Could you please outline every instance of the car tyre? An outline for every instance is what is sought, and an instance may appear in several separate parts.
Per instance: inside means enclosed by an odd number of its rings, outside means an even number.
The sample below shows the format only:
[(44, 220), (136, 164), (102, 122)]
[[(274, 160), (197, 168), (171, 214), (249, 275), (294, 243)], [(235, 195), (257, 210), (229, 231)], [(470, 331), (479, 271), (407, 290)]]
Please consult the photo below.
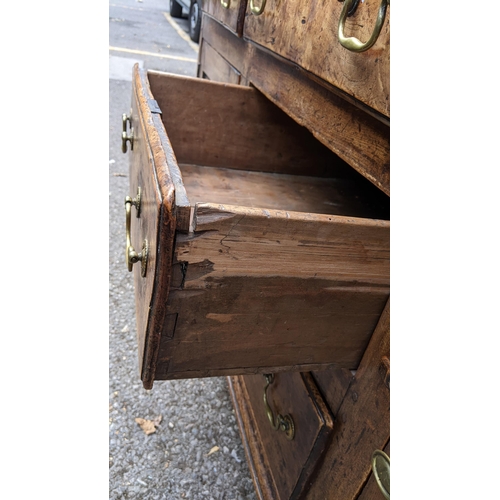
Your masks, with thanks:
[(201, 26), (201, 11), (199, 3), (197, 0), (193, 0), (190, 5), (189, 18), (189, 33), (190, 37), (194, 42), (199, 43), (200, 34)]
[(182, 16), (182, 5), (181, 5), (174, 0), (170, 0), (170, 13), (171, 17), (177, 18), (181, 18)]

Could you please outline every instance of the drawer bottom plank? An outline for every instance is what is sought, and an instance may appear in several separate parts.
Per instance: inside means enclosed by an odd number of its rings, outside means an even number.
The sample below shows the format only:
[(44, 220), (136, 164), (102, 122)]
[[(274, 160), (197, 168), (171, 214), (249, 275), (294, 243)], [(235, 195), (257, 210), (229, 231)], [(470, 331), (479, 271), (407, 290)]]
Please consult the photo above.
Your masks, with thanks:
[(322, 214), (345, 215), (353, 217), (366, 217), (372, 219), (388, 220), (390, 216), (388, 198), (360, 175), (350, 180), (336, 177), (326, 178), (278, 173), (247, 171), (229, 168), (211, 167), (188, 164), (179, 164), (184, 185), (191, 207), (198, 203), (209, 203), (240, 206), (253, 208), (270, 209)]

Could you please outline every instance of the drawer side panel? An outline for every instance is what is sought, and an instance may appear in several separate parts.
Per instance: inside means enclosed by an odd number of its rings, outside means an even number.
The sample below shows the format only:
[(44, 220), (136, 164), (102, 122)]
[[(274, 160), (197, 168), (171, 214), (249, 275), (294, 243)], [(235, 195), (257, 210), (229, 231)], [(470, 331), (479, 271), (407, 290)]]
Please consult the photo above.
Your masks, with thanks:
[(196, 230), (194, 234), (177, 237), (174, 266), (183, 268), (169, 296), (168, 312), (178, 314), (173, 338), (163, 340), (158, 361), (162, 367), (156, 375), (163, 379), (237, 373), (261, 373), (268, 369), (304, 369), (304, 365), (336, 365), (351, 369), (357, 367), (389, 295), (389, 222), (320, 215), (291, 213), (234, 207), (220, 207), (204, 204), (197, 206)]

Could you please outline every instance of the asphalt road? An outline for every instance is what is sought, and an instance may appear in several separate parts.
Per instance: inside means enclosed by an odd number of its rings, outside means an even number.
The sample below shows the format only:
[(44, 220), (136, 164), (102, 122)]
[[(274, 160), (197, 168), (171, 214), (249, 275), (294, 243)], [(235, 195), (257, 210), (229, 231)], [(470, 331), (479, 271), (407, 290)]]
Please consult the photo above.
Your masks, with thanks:
[[(225, 378), (197, 379), (156, 383), (151, 391), (145, 391), (139, 378), (132, 274), (127, 271), (124, 260), (125, 230), (124, 198), (128, 193), (128, 155), (121, 152), (121, 116), (131, 108), (131, 69), (136, 61), (141, 67), (195, 77), (197, 56), (197, 44), (192, 43), (187, 36), (187, 19), (172, 20), (168, 14), (168, 0), (122, 0), (109, 6), (109, 253), (109, 499), (199, 499), (252, 500), (256, 498), (229, 395)], [(147, 434), (135, 419), (157, 421), (155, 433)]]

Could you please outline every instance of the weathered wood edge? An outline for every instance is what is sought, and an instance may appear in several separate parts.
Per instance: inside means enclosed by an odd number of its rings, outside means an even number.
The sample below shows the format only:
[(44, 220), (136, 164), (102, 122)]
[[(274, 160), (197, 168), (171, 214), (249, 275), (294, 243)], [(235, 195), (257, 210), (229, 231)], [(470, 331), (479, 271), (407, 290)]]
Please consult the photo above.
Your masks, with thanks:
[(154, 166), (153, 171), (157, 188), (157, 202), (159, 213), (157, 248), (152, 250), (156, 253), (156, 264), (152, 298), (149, 310), (145, 338), (145, 346), (141, 377), (145, 389), (151, 389), (153, 384), (162, 328), (165, 314), (170, 282), (175, 230), (174, 204), (175, 200), (175, 189), (165, 153), (157, 128), (159, 119), (155, 120), (148, 104), (148, 99), (154, 99), (149, 86), (147, 72), (140, 69), (136, 62), (133, 69), (134, 87), (142, 121), (146, 132), (145, 138), (153, 155)]
[(322, 422), (322, 426), (313, 445), (312, 450), (303, 468), (292, 493), (290, 500), (301, 500), (307, 498), (307, 491), (317, 475), (321, 464), (320, 460), (330, 445), (332, 440), (332, 433), (334, 425), (334, 420), (331, 411), (319, 390), (310, 372), (302, 372), (301, 375), (303, 382), (309, 394), (310, 400)]
[(254, 425), (253, 414), (249, 402), (249, 397), (243, 384), (243, 378), (239, 376), (228, 376), (227, 380), (230, 396), (235, 410), (235, 414), (247, 461), (257, 495), (260, 500), (277, 500), (276, 487), (270, 473), (268, 465), (266, 464), (261, 440), (259, 439), (258, 432)]
[(196, 378), (231, 376), (250, 375), (255, 375), (264, 373), (299, 372), (320, 371), (331, 368), (346, 368), (333, 363), (325, 364), (298, 364), (278, 367), (272, 366), (246, 367), (213, 369), (207, 370), (198, 370), (173, 372), (169, 372), (167, 376), (155, 379), (158, 380), (178, 380)]
[[(380, 109), (376, 109), (377, 104), (371, 105), (365, 102), (363, 98), (356, 97), (351, 88), (351, 93), (313, 73), (314, 69), (311, 68), (311, 61), (295, 61), (288, 59), (286, 54), (280, 53), (280, 49), (275, 49), (275, 44), (266, 39), (265, 35), (271, 33), (265, 29), (272, 22), (271, 18), (278, 16), (281, 18), (289, 13), (280, 9), (279, 2), (269, 6), (269, 17), (262, 16), (256, 17), (252, 15), (249, 8), (247, 17), (249, 21), (245, 23), (243, 35), (243, 39), (258, 46), (272, 55), (297, 66), (311, 78), (321, 85), (370, 114), (386, 125), (390, 124), (389, 108), (385, 113), (383, 104), (379, 102)], [(349, 16), (346, 21), (345, 32), (362, 39), (368, 39), (372, 32), (373, 21), (377, 12), (378, 6), (373, 3), (368, 3), (372, 12), (361, 9), (362, 13), (356, 12), (355, 16)], [(379, 53), (383, 50), (383, 58), (389, 62), (391, 54), (386, 52), (390, 46), (390, 39), (387, 33), (390, 22), (390, 8), (386, 12), (386, 17), (381, 31), (374, 46), (361, 57)], [(341, 3), (334, 2), (331, 9), (326, 9), (322, 17), (338, 23), (342, 7)], [(355, 53), (339, 46), (336, 50), (329, 47), (324, 53), (328, 54), (328, 58), (334, 56), (337, 60), (338, 56), (337, 51), (343, 52), (354, 59), (359, 61), (360, 53)], [(306, 18), (311, 14), (314, 18), (315, 12), (307, 11), (301, 11)], [(340, 59), (339, 64), (349, 64), (349, 60)], [(313, 68), (317, 65), (317, 58), (314, 58)], [(314, 2), (302, 2), (302, 5), (312, 4)], [(356, 33), (352, 28), (356, 28), (362, 32)], [(335, 33), (335, 26), (331, 25), (333, 33)], [(302, 65), (309, 63), (309, 69)], [(259, 36), (264, 35), (264, 39)]]
[[(358, 496), (356, 500), (382, 500), (382, 495), (378, 485), (375, 479), (373, 472), (371, 472), (367, 481), (362, 490), (360, 495)], [(389, 439), (383, 450), (390, 458), (390, 441)]]
[[(176, 219), (176, 229), (185, 232), (189, 231), (189, 226), (191, 207), (183, 181), (182, 174), (177, 161), (176, 156), (162, 120), (159, 114), (153, 114), (154, 123), (159, 136), (173, 184), (175, 189), (174, 200), (175, 198), (174, 209), (174, 215)], [(156, 95), (154, 91), (156, 80), (163, 77), (165, 73), (159, 71), (147, 70), (147, 79), (149, 91), (152, 95)], [(168, 110), (162, 110), (162, 113), (168, 113)]]
[(264, 207), (254, 208), (227, 204), (201, 203), (195, 203), (195, 211), (193, 219), (193, 226), (194, 230), (217, 230), (221, 221), (235, 217), (246, 215), (257, 217), (271, 218), (301, 222), (319, 222), (331, 224), (355, 226), (372, 227), (390, 229), (390, 221), (383, 220), (336, 215), (311, 213), (290, 211), (274, 209), (268, 209)]
[(237, 16), (237, 33), (239, 37), (243, 37), (243, 32), (246, 14), (248, 0), (240, 0), (239, 5), (239, 10)]
[[(365, 460), (360, 464), (353, 455), (354, 451), (351, 447), (368, 442), (374, 433), (379, 441), (374, 447), (383, 449), (390, 440), (390, 400), (389, 389), (385, 387), (379, 372), (379, 361), (383, 355), (390, 356), (390, 297), (389, 297), (355, 375), (345, 395), (337, 416), (337, 424), (332, 436), (333, 442), (326, 455), (323, 466), (318, 474), (317, 480), (311, 486), (308, 497), (312, 500), (340, 499), (345, 500), (355, 500), (361, 493), (368, 481), (371, 471), (370, 454), (376, 448), (370, 447)], [(367, 420), (375, 411), (379, 413), (384, 412), (382, 425), (378, 426), (372, 421), (367, 425), (356, 426), (356, 431), (359, 431), (359, 437), (355, 442), (345, 435), (346, 427), (351, 426), (354, 413), (354, 404), (363, 406), (363, 412), (358, 408), (357, 412), (363, 414)], [(377, 389), (382, 387), (381, 398), (374, 403), (371, 399), (377, 394)], [(352, 482), (346, 479), (349, 473), (356, 477), (356, 481)], [(351, 456), (350, 460), (344, 460), (346, 449), (350, 451)], [(367, 405), (363, 404), (365, 399), (370, 399)]]

